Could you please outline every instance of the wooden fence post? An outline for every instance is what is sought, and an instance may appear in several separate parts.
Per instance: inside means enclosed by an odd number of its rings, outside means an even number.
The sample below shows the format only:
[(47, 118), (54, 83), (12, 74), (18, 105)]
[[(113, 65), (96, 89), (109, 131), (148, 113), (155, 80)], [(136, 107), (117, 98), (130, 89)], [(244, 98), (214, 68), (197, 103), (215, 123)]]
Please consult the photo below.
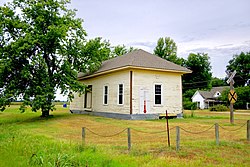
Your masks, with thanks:
[(179, 126), (176, 126), (176, 151), (179, 151), (180, 147), (180, 130)]
[(85, 145), (85, 127), (82, 127), (82, 145)]
[(247, 123), (247, 140), (250, 141), (250, 120), (248, 120)]
[(131, 146), (131, 137), (130, 128), (127, 129), (128, 145), (128, 149), (130, 152)]
[(219, 145), (219, 127), (218, 123), (215, 123), (215, 133), (216, 141), (216, 145)]

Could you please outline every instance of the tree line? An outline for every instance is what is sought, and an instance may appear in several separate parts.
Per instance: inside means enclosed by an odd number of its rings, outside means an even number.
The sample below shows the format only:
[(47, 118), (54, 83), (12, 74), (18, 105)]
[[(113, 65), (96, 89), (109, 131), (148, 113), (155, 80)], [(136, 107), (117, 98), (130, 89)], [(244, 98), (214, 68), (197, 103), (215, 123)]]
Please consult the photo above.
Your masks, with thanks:
[[(1, 111), (5, 110), (6, 106), (10, 105), (12, 99), (18, 98), (21, 94), (23, 98), (23, 103), (20, 109), (24, 112), (27, 106), (31, 106), (33, 111), (42, 110), (42, 117), (47, 117), (55, 108), (52, 102), (55, 100), (55, 94), (56, 90), (60, 89), (62, 94), (68, 96), (70, 101), (73, 97), (73, 92), (84, 93), (86, 86), (77, 81), (77, 76), (78, 72), (91, 73), (98, 69), (102, 62), (111, 58), (125, 54), (135, 49), (131, 47), (128, 48), (123, 45), (113, 46), (108, 41), (98, 38), (88, 40), (86, 31), (82, 27), (83, 20), (75, 17), (77, 12), (72, 9), (68, 9), (67, 5), (70, 1), (61, 0), (55, 1), (40, 0), (36, 1), (24, 0), (15, 0), (0, 7), (0, 107)], [(183, 80), (184, 97), (188, 97), (188, 93), (191, 88), (210, 89), (213, 83), (220, 84), (221, 80), (212, 77), (211, 68), (209, 60), (209, 56), (205, 53), (193, 53), (189, 55), (187, 60), (177, 57), (177, 48), (175, 43), (171, 38), (160, 38), (154, 51), (155, 54), (165, 59), (188, 68), (194, 72), (189, 75), (184, 75)], [(228, 71), (238, 70), (235, 79), (238, 86), (249, 85), (249, 53), (242, 53), (236, 56), (229, 62)], [(242, 82), (237, 82), (238, 78)]]

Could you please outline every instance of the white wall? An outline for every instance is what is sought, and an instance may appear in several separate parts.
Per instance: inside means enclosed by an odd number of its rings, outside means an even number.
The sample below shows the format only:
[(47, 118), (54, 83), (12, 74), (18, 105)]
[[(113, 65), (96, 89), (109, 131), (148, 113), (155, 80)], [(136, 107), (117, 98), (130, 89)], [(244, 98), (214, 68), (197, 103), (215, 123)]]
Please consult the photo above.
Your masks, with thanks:
[(201, 109), (204, 109), (205, 108), (205, 104), (204, 99), (200, 94), (198, 91), (196, 91), (192, 98), (192, 102), (197, 102), (195, 103), (199, 102), (200, 103), (198, 107)]
[[(112, 73), (100, 76), (93, 78), (83, 80), (85, 81), (80, 81), (87, 85), (92, 85), (92, 111), (105, 112), (109, 112), (124, 113), (129, 114), (130, 110), (129, 109), (129, 71), (127, 70), (123, 70), (121, 71)], [(122, 105), (118, 105), (118, 85), (123, 83), (124, 87), (124, 98), (123, 100), (124, 104)], [(103, 104), (103, 92), (104, 86), (108, 86), (108, 104), (106, 105)], [(73, 100), (73, 107), (76, 108), (78, 107), (74, 107), (76, 103), (80, 101), (84, 102), (84, 94), (82, 97)], [(84, 105), (79, 103), (81, 105), (77, 108), (80, 108), (80, 110), (84, 110)]]
[[(130, 113), (130, 71), (133, 71), (132, 82), (132, 107), (133, 109), (132, 114), (144, 114), (140, 109), (142, 106), (140, 96), (140, 90), (146, 90), (147, 106), (147, 113), (165, 113), (166, 109), (170, 113), (182, 113), (182, 99), (181, 74), (179, 73), (163, 72), (146, 70), (132, 69), (126, 69), (118, 72), (114, 72), (96, 77), (94, 78), (86, 79), (82, 82), (87, 85), (92, 85), (92, 111), (105, 112), (125, 113), (128, 114)], [(162, 105), (154, 105), (154, 84), (162, 84)], [(76, 95), (75, 98), (71, 104), (71, 109), (84, 110), (84, 95), (80, 97)], [(118, 105), (118, 85), (123, 83), (124, 87), (124, 105)], [(108, 104), (106, 105), (103, 104), (103, 88), (107, 85), (109, 89)]]
[[(148, 95), (147, 103), (147, 108), (150, 107), (150, 108), (147, 113), (165, 113), (167, 109), (169, 114), (170, 113), (181, 113), (182, 111), (182, 95), (181, 78), (181, 74), (177, 73), (163, 72), (144, 70), (133, 70), (133, 98), (132, 96), (133, 102), (133, 114), (140, 114), (144, 113), (140, 110), (140, 90), (142, 89), (146, 90)], [(154, 102), (154, 85), (157, 84), (161, 84), (162, 86), (162, 105), (155, 105)]]
[(84, 105), (83, 96), (85, 95), (79, 96), (79, 94), (78, 93), (74, 93), (74, 99), (73, 99), (71, 103), (70, 101), (70, 110), (83, 110)]

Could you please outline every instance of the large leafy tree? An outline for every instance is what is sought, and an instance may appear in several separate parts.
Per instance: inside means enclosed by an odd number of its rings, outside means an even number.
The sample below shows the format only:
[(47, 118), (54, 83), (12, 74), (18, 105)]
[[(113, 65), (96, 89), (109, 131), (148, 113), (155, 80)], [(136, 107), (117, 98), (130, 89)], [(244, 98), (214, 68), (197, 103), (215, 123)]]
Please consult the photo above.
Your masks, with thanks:
[(211, 88), (211, 80), (212, 78), (211, 67), (209, 59), (210, 59), (208, 55), (204, 53), (196, 53), (198, 54), (191, 53), (186, 61), (185, 66), (191, 70), (192, 70), (192, 73), (191, 74), (187, 74), (183, 76), (183, 86), (184, 92), (189, 89), (198, 89), (196, 88), (203, 89), (207, 89)]
[(164, 38), (162, 37), (158, 39), (157, 44), (157, 45), (154, 50), (154, 54), (157, 55), (162, 58), (177, 64), (182, 65), (183, 65), (184, 60), (180, 58), (177, 57), (177, 46), (173, 39), (169, 38), (171, 37), (166, 37)]
[(66, 5), (71, 0), (13, 0), (13, 2), (0, 7), (0, 97), (0, 106), (1, 110), (5, 109), (6, 105), (10, 104), (11, 99), (16, 98), (21, 95), (25, 101), (20, 109), (24, 110), (26, 106), (31, 106), (33, 111), (41, 110), (44, 117), (48, 116), (50, 111), (55, 110), (52, 102), (55, 98), (55, 90), (60, 89), (62, 94), (69, 95), (70, 100), (72, 97), (72, 91), (78, 91), (83, 93), (85, 89), (84, 85), (77, 82), (77, 74), (79, 71), (84, 72), (91, 72), (98, 68), (103, 57), (99, 52), (108, 50), (95, 48), (98, 39), (87, 42), (85, 39), (86, 33), (82, 27), (82, 20), (75, 18), (75, 11), (67, 9)]
[(247, 53), (242, 52), (238, 55), (234, 55), (233, 57), (234, 58), (230, 60), (227, 66), (227, 70), (230, 72), (233, 72), (235, 69), (236, 71), (237, 72), (234, 78), (235, 84), (233, 84), (237, 87), (238, 86), (250, 85), (250, 52), (245, 52)]

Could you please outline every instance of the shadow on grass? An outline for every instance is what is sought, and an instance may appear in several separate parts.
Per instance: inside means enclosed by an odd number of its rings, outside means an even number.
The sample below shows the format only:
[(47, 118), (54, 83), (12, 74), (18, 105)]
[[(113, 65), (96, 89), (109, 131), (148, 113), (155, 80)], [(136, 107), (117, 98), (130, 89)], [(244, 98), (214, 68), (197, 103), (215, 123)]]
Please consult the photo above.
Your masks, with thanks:
[[(4, 120), (0, 122), (0, 127), (1, 125), (18, 124), (16, 123), (20, 124), (31, 123), (38, 122), (51, 121), (63, 119), (68, 117), (72, 117), (73, 115), (69, 113), (64, 112), (62, 113), (56, 113), (54, 116), (53, 114), (48, 116), (49, 117), (42, 117), (39, 115), (35, 113), (18, 113), (12, 114), (9, 115), (9, 119), (5, 117), (5, 120)], [(32, 114), (33, 114), (35, 115), (33, 116)]]

